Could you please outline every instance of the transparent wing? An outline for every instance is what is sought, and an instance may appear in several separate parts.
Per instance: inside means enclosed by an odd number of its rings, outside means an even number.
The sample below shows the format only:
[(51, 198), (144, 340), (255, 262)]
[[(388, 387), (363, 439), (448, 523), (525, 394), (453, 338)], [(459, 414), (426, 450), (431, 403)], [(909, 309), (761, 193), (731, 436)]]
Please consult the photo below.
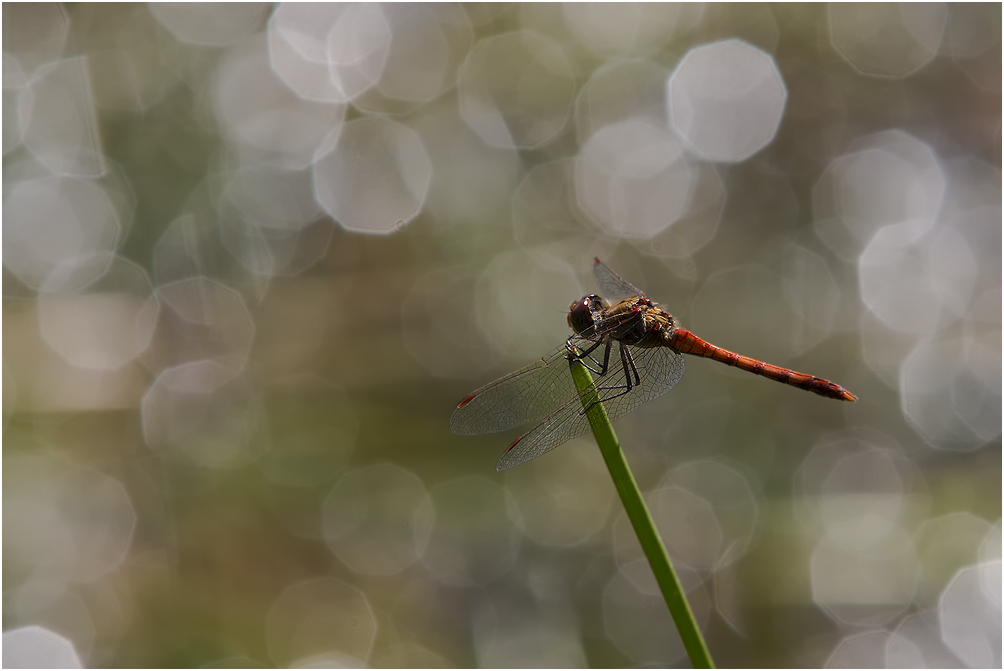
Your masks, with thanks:
[(475, 391), (460, 403), (450, 418), (450, 428), (453, 433), (463, 435), (475, 435), (503, 431), (533, 421), (538, 421), (571, 399), (577, 399), (576, 391), (568, 369), (566, 345), (562, 344), (548, 355), (528, 366), (503, 377)]
[(638, 296), (646, 296), (647, 294), (620, 276), (597, 258), (594, 258), (594, 275), (601, 292), (601, 296), (609, 301), (614, 302), (627, 298)]
[[(611, 421), (623, 416), (666, 392), (677, 384), (683, 376), (685, 365), (684, 357), (669, 348), (641, 348), (625, 346), (615, 342), (611, 346), (611, 356), (605, 376), (592, 373), (597, 390)], [(497, 470), (504, 470), (533, 459), (576, 437), (581, 436), (589, 430), (589, 423), (571, 379), (568, 362), (562, 354), (562, 361), (552, 363), (553, 368), (563, 367), (572, 391), (571, 397), (559, 404), (536, 425), (512, 444), (498, 462)], [(626, 393), (622, 393), (626, 373), (618, 352), (621, 346), (629, 352), (641, 382)]]

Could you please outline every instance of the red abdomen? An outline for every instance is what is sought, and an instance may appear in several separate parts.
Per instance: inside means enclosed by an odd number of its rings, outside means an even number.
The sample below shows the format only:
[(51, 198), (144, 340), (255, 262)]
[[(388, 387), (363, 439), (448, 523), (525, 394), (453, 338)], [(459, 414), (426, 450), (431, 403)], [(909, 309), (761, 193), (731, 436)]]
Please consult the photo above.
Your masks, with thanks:
[(776, 366), (734, 353), (714, 345), (696, 336), (685, 329), (676, 329), (667, 340), (669, 346), (679, 352), (713, 359), (734, 367), (831, 398), (847, 401), (856, 401), (857, 397), (839, 385), (830, 381)]

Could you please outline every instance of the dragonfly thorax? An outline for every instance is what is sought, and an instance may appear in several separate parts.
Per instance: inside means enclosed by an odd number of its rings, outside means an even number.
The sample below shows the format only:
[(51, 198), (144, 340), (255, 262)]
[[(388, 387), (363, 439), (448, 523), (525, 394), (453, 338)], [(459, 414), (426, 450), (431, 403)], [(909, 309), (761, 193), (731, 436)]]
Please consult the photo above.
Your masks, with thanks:
[(638, 347), (654, 347), (667, 346), (671, 335), (679, 326), (671, 315), (660, 308), (645, 296), (637, 296), (619, 301), (613, 305), (598, 295), (590, 294), (571, 304), (567, 321), (578, 336), (595, 341), (615, 341)]

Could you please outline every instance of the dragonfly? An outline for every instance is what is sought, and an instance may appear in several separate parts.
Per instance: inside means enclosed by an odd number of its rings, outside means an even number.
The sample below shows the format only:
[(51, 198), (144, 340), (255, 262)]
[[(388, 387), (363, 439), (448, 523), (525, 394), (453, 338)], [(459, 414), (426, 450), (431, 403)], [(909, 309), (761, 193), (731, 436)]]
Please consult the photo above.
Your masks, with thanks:
[[(596, 257), (592, 268), (598, 285), (605, 297), (591, 293), (570, 305), (567, 321), (574, 333), (550, 354), (477, 390), (460, 401), (450, 419), (451, 432), (461, 435), (477, 435), (504, 431), (534, 421), (535, 425), (512, 443), (498, 461), (498, 472), (536, 458), (591, 429), (586, 413), (596, 403), (603, 403), (611, 422), (671, 390), (682, 378), (685, 366), (684, 354), (706, 358), (829, 398), (852, 402), (858, 397), (836, 383), (740, 355), (711, 344), (681, 327), (678, 321), (627, 280), (622, 278)], [(594, 383), (585, 404), (573, 381), (569, 365), (577, 360), (592, 372)]]

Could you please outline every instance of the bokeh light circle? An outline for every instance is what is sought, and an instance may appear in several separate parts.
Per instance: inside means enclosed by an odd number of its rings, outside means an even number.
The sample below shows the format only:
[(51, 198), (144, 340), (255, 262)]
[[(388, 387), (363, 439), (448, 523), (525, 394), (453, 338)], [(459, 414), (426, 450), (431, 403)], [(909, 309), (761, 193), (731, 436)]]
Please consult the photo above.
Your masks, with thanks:
[(532, 32), (520, 31), (489, 38), (478, 43), (465, 62), (459, 83), (459, 101), (461, 114), (466, 124), (487, 144), (497, 147), (533, 148), (542, 145), (560, 132), (567, 123), (575, 90), (572, 68), (560, 46)]
[(349, 102), (373, 87), (381, 77), (391, 46), (391, 32), (382, 8), (374, 3), (361, 5), (313, 3), (308, 4), (286, 3), (278, 7), (269, 21), (268, 32), (272, 67), (288, 86), (306, 99), (333, 102)]
[(919, 70), (936, 56), (944, 33), (948, 11), (944, 2), (915, 4), (855, 3), (833, 3), (828, 6), (828, 16), (832, 44), (839, 54), (860, 73), (875, 76), (902, 77)]
[(787, 97), (787, 92), (776, 65), (770, 55), (740, 40), (728, 40), (698, 47), (688, 53), (669, 78), (667, 85), (667, 107), (671, 126), (693, 152), (702, 159), (723, 162), (738, 162), (750, 157), (772, 141), (780, 124)]
[(17, 183), (3, 202), (4, 237), (3, 254), (4, 265), (30, 287), (40, 288), (59, 267), (102, 252), (110, 252), (116, 250), (122, 230), (119, 216), (110, 197), (97, 182), (66, 177), (46, 177)]
[(27, 626), (3, 632), (3, 665), (8, 668), (85, 668), (76, 651), (72, 642), (59, 634), (39, 626)]
[[(333, 553), (354, 572), (373, 575), (393, 575), (401, 571), (421, 556), (428, 542), (434, 515), (431, 501), (421, 480), (415, 475), (396, 465), (380, 464), (348, 472), (337, 482), (325, 500), (323, 524), (325, 540)], [(380, 490), (379, 497), (369, 498), (374, 490)]]
[(631, 239), (649, 239), (667, 229), (687, 211), (696, 181), (695, 172), (681, 146), (670, 133), (645, 121), (632, 119), (604, 127), (587, 140), (580, 150), (575, 166), (574, 180), (577, 203), (583, 212), (607, 235)]
[(281, 666), (319, 666), (327, 668), (333, 665), (348, 668), (366, 665), (372, 650), (378, 627), (375, 614), (365, 594), (347, 582), (334, 578), (317, 578), (288, 585), (269, 610), (266, 622), (266, 633), (269, 655), (274, 663)]
[(314, 167), (315, 194), (322, 207), (345, 228), (358, 232), (386, 234), (403, 227), (420, 213), (428, 191), (432, 174), (431, 161), (420, 137), (411, 128), (386, 120), (374, 118), (357, 120), (347, 124), (335, 150), (317, 162)]

